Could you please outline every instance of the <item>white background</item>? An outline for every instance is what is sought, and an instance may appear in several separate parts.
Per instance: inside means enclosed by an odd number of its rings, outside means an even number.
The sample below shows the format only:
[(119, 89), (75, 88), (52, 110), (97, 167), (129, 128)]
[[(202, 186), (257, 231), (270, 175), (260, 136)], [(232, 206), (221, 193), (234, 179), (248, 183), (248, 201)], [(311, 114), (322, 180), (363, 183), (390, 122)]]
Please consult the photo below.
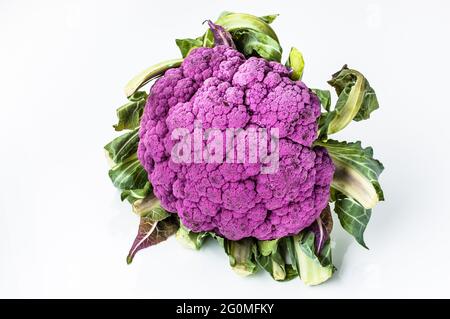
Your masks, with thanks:
[[(450, 6), (448, 1), (178, 1), (0, 1), (0, 264), (0, 297), (171, 297), (334, 298), (355, 297), (450, 297), (449, 206), (449, 146)], [(227, 256), (212, 242), (199, 252), (185, 249), (173, 238), (159, 245), (139, 252), (131, 266), (126, 265), (125, 258), (136, 233), (138, 220), (109, 181), (103, 145), (115, 136), (111, 126), (115, 121), (115, 109), (125, 102), (123, 86), (135, 74), (151, 64), (180, 55), (173, 39), (200, 35), (206, 29), (200, 22), (217, 17), (224, 10), (262, 14), (281, 13), (274, 25), (286, 53), (293, 44), (304, 53), (306, 64), (304, 80), (310, 87), (327, 88), (326, 80), (345, 63), (365, 74), (377, 93), (381, 106), (368, 121), (351, 124), (339, 138), (351, 140), (361, 139), (366, 146), (371, 145), (386, 168), (380, 179), (387, 199), (374, 209), (365, 237), (370, 250), (363, 249), (336, 224), (333, 236), (335, 241), (334, 262), (339, 269), (332, 280), (318, 287), (306, 287), (298, 280), (278, 284), (263, 272), (247, 279), (239, 277), (228, 267)]]

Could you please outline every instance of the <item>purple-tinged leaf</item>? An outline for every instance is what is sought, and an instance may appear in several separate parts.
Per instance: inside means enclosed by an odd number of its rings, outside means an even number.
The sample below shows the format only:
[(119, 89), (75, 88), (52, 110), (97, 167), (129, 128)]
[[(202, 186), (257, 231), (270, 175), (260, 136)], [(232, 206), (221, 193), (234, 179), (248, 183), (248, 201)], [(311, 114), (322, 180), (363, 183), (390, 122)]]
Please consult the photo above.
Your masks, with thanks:
[(310, 230), (314, 233), (315, 237), (315, 245), (316, 253), (319, 254), (327, 240), (329, 239), (333, 224), (330, 207), (328, 205), (322, 212), (319, 218), (317, 218), (315, 222), (310, 226)]
[(159, 221), (155, 221), (148, 217), (141, 217), (139, 226), (138, 233), (131, 248), (127, 257), (127, 263), (130, 264), (133, 260), (134, 257), (139, 250), (146, 248), (150, 246), (155, 245), (165, 240), (172, 235), (175, 234), (178, 228), (178, 223), (172, 218), (167, 218), (163, 220)]
[(213, 34), (214, 38), (214, 42), (215, 46), (221, 45), (225, 45), (234, 48), (236, 48), (234, 42), (233, 42), (231, 34), (227, 31), (221, 26), (217, 24), (214, 24), (211, 20), (207, 20), (210, 29)]

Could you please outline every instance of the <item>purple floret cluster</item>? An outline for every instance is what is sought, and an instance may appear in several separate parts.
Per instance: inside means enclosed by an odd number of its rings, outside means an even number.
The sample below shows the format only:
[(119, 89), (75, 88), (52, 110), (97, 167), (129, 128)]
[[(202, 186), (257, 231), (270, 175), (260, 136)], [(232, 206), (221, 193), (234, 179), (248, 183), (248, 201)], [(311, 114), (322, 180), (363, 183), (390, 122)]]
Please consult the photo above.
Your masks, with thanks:
[[(238, 240), (245, 237), (254, 237), (261, 240), (267, 240), (295, 234), (312, 224), (327, 205), (330, 185), (334, 171), (334, 167), (326, 149), (311, 146), (317, 135), (317, 119), (320, 114), (320, 104), (318, 98), (300, 81), (291, 81), (289, 70), (281, 64), (254, 57), (247, 59), (239, 52), (227, 46), (218, 46), (213, 48), (199, 48), (192, 51), (179, 68), (170, 69), (152, 87), (141, 122), (138, 158), (148, 173), (149, 179), (153, 186), (155, 195), (161, 200), (161, 204), (167, 211), (178, 214), (183, 224), (193, 231), (212, 231), (231, 240)], [(171, 158), (171, 152), (176, 141), (171, 139), (172, 130), (179, 128), (185, 128), (192, 132), (196, 121), (200, 121), (204, 129), (213, 128), (218, 129), (255, 127), (279, 130), (279, 170), (273, 174), (261, 174), (261, 163), (176, 163)]]

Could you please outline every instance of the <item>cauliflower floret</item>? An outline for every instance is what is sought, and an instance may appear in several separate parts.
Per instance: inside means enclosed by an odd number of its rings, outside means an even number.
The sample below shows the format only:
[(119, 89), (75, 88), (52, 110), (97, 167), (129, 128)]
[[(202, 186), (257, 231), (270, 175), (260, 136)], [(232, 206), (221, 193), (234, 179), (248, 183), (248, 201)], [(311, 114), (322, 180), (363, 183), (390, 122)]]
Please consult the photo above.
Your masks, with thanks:
[[(292, 81), (289, 77), (289, 70), (281, 64), (254, 57), (247, 59), (239, 52), (226, 46), (218, 46), (214, 48), (199, 48), (192, 51), (179, 68), (169, 70), (152, 86), (141, 122), (138, 157), (147, 172), (156, 196), (161, 200), (161, 205), (170, 212), (178, 214), (184, 225), (194, 231), (212, 231), (231, 240), (252, 237), (262, 240), (272, 239), (294, 234), (309, 226), (327, 205), (334, 166), (325, 148), (311, 147), (317, 135), (317, 119), (320, 114), (320, 105), (317, 97), (300, 81)], [(279, 168), (274, 174), (260, 174), (262, 163), (213, 163), (209, 162), (177, 163), (171, 157), (171, 151), (176, 142), (172, 138), (172, 132), (180, 127), (194, 133), (196, 121), (200, 122), (203, 129), (214, 128), (224, 132), (228, 128), (243, 129), (254, 128), (279, 129)], [(202, 141), (204, 148), (208, 141)]]

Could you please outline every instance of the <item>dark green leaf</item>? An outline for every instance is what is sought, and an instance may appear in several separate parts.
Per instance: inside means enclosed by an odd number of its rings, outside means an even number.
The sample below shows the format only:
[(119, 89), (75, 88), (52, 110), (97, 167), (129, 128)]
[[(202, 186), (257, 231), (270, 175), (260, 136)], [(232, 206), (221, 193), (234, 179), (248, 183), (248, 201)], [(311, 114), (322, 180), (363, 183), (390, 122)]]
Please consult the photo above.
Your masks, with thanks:
[(291, 79), (295, 81), (300, 80), (301, 80), (303, 74), (304, 66), (304, 61), (302, 53), (297, 49), (294, 47), (292, 47), (287, 61), (286, 64), (287, 67), (292, 69)]
[(263, 33), (252, 30), (240, 30), (232, 33), (233, 39), (235, 43), (238, 50), (248, 57), (251, 56), (256, 56), (261, 57), (267, 60), (280, 62), (282, 53), (282, 50), (278, 42), (269, 36)]
[(178, 224), (175, 218), (168, 218), (158, 222), (146, 217), (141, 217), (139, 226), (138, 233), (131, 248), (127, 257), (127, 263), (130, 264), (133, 260), (136, 253), (140, 250), (159, 243), (165, 240), (176, 232), (178, 228)]
[(322, 266), (326, 267), (331, 265), (332, 266), (334, 267), (332, 263), (331, 243), (331, 241), (329, 238), (325, 243), (318, 257), (319, 260)]
[(330, 112), (331, 100), (331, 94), (329, 90), (313, 89), (311, 89), (319, 99), (322, 107), (328, 112), (329, 110)]
[(371, 209), (364, 209), (359, 203), (352, 199), (344, 196), (339, 196), (335, 204), (335, 211), (338, 217), (343, 228), (355, 238), (358, 243), (367, 249), (363, 236), (365, 229), (370, 219), (371, 213)]
[(293, 279), (298, 278), (299, 276), (298, 272), (294, 269), (293, 265), (289, 264), (286, 264), (285, 267), (286, 276), (284, 280), (285, 281), (289, 281)]
[(104, 147), (107, 152), (108, 156), (112, 162), (116, 164), (124, 161), (131, 156), (137, 152), (138, 145), (139, 139), (139, 128), (135, 128), (135, 129), (131, 131), (119, 136), (109, 143)]
[(200, 38), (193, 39), (188, 38), (184, 39), (176, 39), (176, 43), (179, 48), (183, 58), (185, 58), (189, 53), (192, 49), (197, 48), (202, 46), (202, 39)]
[(147, 92), (138, 91), (129, 97), (129, 102), (118, 108), (116, 112), (118, 119), (118, 123), (113, 126), (116, 131), (121, 131), (125, 129), (134, 129), (138, 127), (140, 123), (140, 119), (143, 113), (144, 108), (146, 103), (147, 96)]
[(109, 175), (115, 187), (116, 187), (122, 190), (131, 190), (144, 188), (146, 183), (148, 182), (147, 173), (138, 160), (135, 154), (126, 161), (116, 165), (109, 171)]
[(381, 162), (373, 158), (373, 151), (371, 147), (363, 148), (360, 142), (352, 143), (338, 141), (330, 139), (326, 141), (316, 141), (315, 144), (325, 147), (332, 159), (335, 166), (335, 172), (332, 184), (332, 187), (349, 197), (353, 198), (359, 202), (365, 209), (373, 208), (377, 202), (384, 199), (384, 195), (378, 180), (378, 178), (384, 168)]
[(320, 116), (318, 122), (318, 140), (326, 140), (328, 137), (328, 128), (335, 116), (335, 112), (323, 112)]

